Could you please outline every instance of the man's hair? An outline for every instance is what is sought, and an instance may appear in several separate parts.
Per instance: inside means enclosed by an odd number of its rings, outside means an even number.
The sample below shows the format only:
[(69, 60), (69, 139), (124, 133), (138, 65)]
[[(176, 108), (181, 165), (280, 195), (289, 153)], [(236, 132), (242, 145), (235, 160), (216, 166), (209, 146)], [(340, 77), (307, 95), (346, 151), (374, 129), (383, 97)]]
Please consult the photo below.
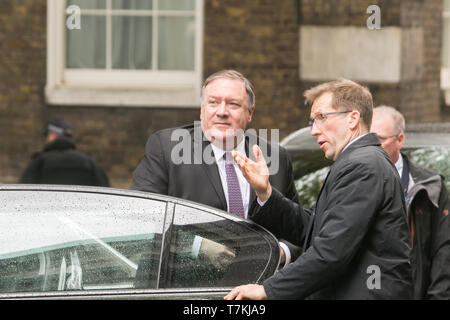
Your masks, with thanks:
[(394, 130), (395, 134), (398, 134), (405, 131), (405, 119), (403, 115), (397, 110), (390, 106), (382, 105), (375, 108), (374, 107), (373, 114), (377, 113), (382, 114), (389, 117), (392, 121), (392, 129)]
[(253, 86), (249, 80), (243, 76), (240, 72), (233, 70), (223, 70), (215, 73), (209, 76), (205, 81), (201, 89), (201, 104), (203, 104), (204, 92), (207, 85), (213, 81), (220, 78), (224, 78), (241, 81), (244, 84), (247, 95), (248, 110), (255, 105), (255, 96)]
[(323, 94), (328, 92), (332, 93), (332, 108), (336, 110), (355, 110), (359, 112), (363, 123), (367, 129), (370, 129), (373, 112), (373, 100), (372, 95), (367, 87), (362, 86), (353, 81), (342, 78), (329, 82), (321, 84), (305, 91), (304, 96), (306, 99), (305, 104), (313, 104), (313, 102)]

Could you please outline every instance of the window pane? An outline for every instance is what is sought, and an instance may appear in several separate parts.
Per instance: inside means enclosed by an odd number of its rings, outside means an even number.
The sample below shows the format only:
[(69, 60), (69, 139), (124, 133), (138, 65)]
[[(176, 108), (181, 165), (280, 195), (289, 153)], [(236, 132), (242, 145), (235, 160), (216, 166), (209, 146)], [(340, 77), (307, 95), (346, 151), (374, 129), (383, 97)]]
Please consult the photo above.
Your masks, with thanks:
[(76, 5), (80, 7), (80, 9), (106, 9), (106, 0), (68, 0), (67, 2), (67, 6), (74, 5)]
[(195, 50), (195, 21), (193, 17), (159, 17), (158, 46), (158, 70), (194, 70)]
[(195, 0), (158, 0), (158, 9), (161, 10), (195, 10)]
[(138, 17), (116, 16), (112, 18), (112, 35), (113, 39), (112, 44), (112, 63), (114, 69), (151, 69), (152, 53), (152, 17)]
[(102, 290), (122, 288), (155, 288), (159, 261), (163, 220), (165, 212), (165, 202), (130, 197), (83, 193), (28, 191), (0, 193), (0, 202), (7, 204), (0, 209), (0, 292), (31, 292), (77, 290)]
[(152, 4), (153, 0), (113, 0), (112, 3), (112, 8), (115, 9), (134, 9), (147, 10), (151, 10), (152, 8)]
[(160, 285), (165, 288), (232, 286), (244, 283), (255, 283), (264, 271), (271, 257), (271, 248), (269, 244), (260, 234), (237, 223), (187, 206), (176, 205), (175, 212), (167, 271), (163, 272)]
[(95, 16), (81, 15), (81, 29), (75, 29), (71, 30), (66, 27), (66, 68), (106, 68), (106, 21), (105, 17)]

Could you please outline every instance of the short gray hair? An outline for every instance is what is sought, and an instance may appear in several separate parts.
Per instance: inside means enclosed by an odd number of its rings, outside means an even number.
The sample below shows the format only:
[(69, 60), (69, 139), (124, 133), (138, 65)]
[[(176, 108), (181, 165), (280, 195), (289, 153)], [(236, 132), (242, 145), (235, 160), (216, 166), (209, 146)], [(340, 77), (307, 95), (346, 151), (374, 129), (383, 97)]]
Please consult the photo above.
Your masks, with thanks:
[(403, 115), (397, 110), (393, 107), (384, 105), (382, 105), (375, 108), (374, 109), (374, 114), (377, 113), (381, 113), (384, 115), (388, 116), (392, 120), (393, 130), (398, 134), (405, 131), (406, 126), (405, 123), (405, 119)]
[(253, 86), (249, 80), (243, 76), (240, 72), (233, 70), (223, 70), (215, 73), (209, 76), (205, 81), (201, 89), (201, 94), (200, 96), (201, 104), (203, 104), (204, 93), (206, 86), (214, 80), (221, 78), (225, 78), (235, 80), (239, 80), (244, 84), (247, 95), (248, 110), (255, 105), (256, 100), (254, 92)]

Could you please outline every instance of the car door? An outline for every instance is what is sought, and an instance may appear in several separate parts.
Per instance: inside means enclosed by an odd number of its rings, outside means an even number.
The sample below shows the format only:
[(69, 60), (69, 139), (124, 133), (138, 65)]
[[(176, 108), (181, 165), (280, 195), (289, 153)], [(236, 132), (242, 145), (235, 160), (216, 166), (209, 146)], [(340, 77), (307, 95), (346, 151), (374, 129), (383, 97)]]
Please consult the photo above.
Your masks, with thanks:
[(224, 288), (220, 295), (237, 285), (249, 283), (259, 283), (273, 274), (279, 264), (279, 249), (277, 241), (273, 235), (261, 227), (251, 222), (226, 214), (215, 213), (216, 210), (207, 211), (193, 204), (177, 203), (174, 208), (170, 232), (165, 239), (164, 257), (158, 288), (166, 290), (177, 290), (180, 296), (192, 294), (193, 289), (199, 298), (206, 287), (211, 289), (211, 297), (220, 293), (213, 293), (219, 288)]
[[(104, 188), (49, 186), (1, 186), (0, 194), (0, 298), (66, 298), (139, 299), (218, 298), (232, 286), (248, 282), (260, 282), (275, 272), (279, 257), (279, 249), (275, 238), (270, 233), (253, 223), (236, 218), (218, 210), (179, 199), (133, 191), (116, 190)], [(212, 257), (207, 255), (204, 247), (205, 243), (214, 248)]]

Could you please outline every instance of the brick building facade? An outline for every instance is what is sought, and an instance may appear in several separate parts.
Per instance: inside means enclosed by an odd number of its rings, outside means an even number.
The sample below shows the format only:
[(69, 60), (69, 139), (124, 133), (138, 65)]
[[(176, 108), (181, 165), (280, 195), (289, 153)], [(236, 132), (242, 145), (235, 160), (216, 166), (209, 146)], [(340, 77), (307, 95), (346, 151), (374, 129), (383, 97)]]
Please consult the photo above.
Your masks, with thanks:
[[(249, 1), (233, 0), (204, 0), (203, 61), (203, 78), (220, 69), (231, 68), (241, 71), (254, 83), (256, 94), (256, 111), (252, 128), (280, 128), (280, 138), (307, 124), (309, 112), (303, 104), (302, 91), (321, 81), (302, 76), (306, 66), (301, 64), (302, 49), (300, 35), (312, 27), (323, 33), (329, 27), (343, 32), (366, 31), (367, 7), (376, 3), (381, 9), (381, 24), (395, 35), (400, 34), (398, 45), (400, 49), (398, 79), (394, 81), (359, 81), (369, 86), (374, 95), (375, 103), (395, 105), (403, 112), (410, 123), (450, 121), (450, 108), (443, 106), (440, 87), (441, 23), (442, 2), (437, 0), (284, 0), (280, 1), (262, 0)], [(74, 123), (77, 147), (94, 156), (106, 170), (114, 187), (127, 188), (131, 181), (131, 174), (142, 156), (147, 137), (156, 130), (188, 123), (199, 119), (199, 107), (181, 108), (150, 105), (138, 107), (48, 104), (45, 97), (47, 44), (47, 0), (5, 0), (0, 2), (0, 151), (0, 183), (15, 183), (33, 153), (43, 147), (42, 130), (46, 122), (60, 116)]]

